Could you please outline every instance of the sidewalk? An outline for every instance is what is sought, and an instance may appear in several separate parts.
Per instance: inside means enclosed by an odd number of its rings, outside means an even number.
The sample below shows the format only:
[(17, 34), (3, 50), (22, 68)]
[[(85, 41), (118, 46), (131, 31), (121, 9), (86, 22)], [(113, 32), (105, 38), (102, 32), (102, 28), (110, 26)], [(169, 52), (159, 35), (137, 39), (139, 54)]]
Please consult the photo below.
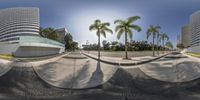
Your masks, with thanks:
[(200, 58), (194, 57), (190, 55), (183, 53), (182, 52), (183, 55), (196, 60), (200, 62)]
[(14, 67), (14, 66), (17, 67), (31, 67), (38, 66), (49, 63), (56, 61), (61, 58), (69, 54), (70, 52), (66, 53), (64, 53), (59, 55), (48, 57), (45, 59), (44, 58), (42, 59), (35, 60), (37, 59), (35, 58), (31, 60), (30, 61), (31, 58), (27, 60), (20, 60), (22, 59), (18, 60), (19, 59), (8, 60), (0, 59), (0, 64), (8, 65)]
[(11, 63), (12, 64), (13, 63), (9, 60), (0, 59), (0, 68), (1, 68), (0, 72), (0, 76), (1, 76), (8, 72), (12, 67)]
[[(150, 62), (154, 60), (156, 60), (160, 58), (169, 54), (169, 53), (165, 54), (161, 54), (163, 55), (153, 57), (153, 56), (136, 57), (132, 58), (129, 60), (125, 60), (121, 58), (113, 57), (102, 57), (101, 56), (100, 61), (108, 64), (117, 65), (128, 66), (133, 65), (137, 65), (146, 63)], [(84, 53), (86, 52), (80, 52), (83, 54), (87, 56), (96, 60), (99, 60), (97, 56), (92, 54)]]

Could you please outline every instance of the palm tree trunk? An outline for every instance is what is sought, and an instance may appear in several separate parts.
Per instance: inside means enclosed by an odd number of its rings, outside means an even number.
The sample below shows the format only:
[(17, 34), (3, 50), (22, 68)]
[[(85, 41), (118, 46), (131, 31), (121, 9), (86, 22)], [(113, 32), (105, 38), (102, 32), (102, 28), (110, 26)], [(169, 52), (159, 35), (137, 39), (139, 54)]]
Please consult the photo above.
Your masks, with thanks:
[(158, 36), (157, 34), (157, 55), (159, 55), (159, 51), (158, 48), (159, 50), (159, 45)]
[(163, 40), (163, 48), (165, 54), (165, 40)]
[(100, 59), (100, 33), (98, 36), (98, 59)]
[(153, 56), (155, 56), (154, 46), (154, 42), (155, 36), (153, 36), (153, 49), (152, 47), (153, 52)]
[(128, 59), (127, 46), (127, 31), (125, 34), (125, 59)]

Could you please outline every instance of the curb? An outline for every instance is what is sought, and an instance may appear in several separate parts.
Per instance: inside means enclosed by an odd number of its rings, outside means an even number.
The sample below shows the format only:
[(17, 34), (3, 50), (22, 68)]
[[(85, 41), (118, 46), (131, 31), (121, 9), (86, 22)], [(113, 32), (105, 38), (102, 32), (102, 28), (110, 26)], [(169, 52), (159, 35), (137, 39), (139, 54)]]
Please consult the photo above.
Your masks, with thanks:
[(27, 67), (38, 66), (53, 62), (69, 54), (71, 52), (64, 54), (63, 54), (56, 57), (51, 58), (47, 59), (40, 60), (36, 61), (30, 61), (26, 62), (28, 61), (22, 62), (24, 61), (20, 62), (22, 61), (13, 61), (12, 63), (16, 64), (15, 65), (15, 67)]
[(184, 53), (181, 53), (186, 56), (194, 59), (200, 62), (200, 58), (195, 57), (188, 55)]
[(135, 63), (122, 63), (118, 62), (120, 63), (114, 62), (112, 62), (100, 59), (93, 57), (83, 52), (81, 52), (82, 54), (93, 59), (98, 60), (101, 62), (114, 65), (128, 66), (133, 66), (142, 64), (150, 62), (161, 58), (169, 54), (171, 53), (168, 53), (158, 57), (145, 61), (143, 61)]

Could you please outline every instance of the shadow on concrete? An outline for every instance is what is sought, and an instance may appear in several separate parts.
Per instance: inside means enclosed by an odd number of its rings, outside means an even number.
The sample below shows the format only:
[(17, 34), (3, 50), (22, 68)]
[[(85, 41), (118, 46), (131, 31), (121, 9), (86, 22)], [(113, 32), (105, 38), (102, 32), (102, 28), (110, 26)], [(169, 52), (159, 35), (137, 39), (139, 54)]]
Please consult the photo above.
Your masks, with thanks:
[(194, 94), (194, 90), (196, 95), (197, 94), (200, 94), (200, 79), (197, 79), (189, 82), (177, 83), (173, 83), (161, 81), (154, 79), (150, 78), (150, 77), (145, 75), (140, 69), (136, 68), (134, 69), (128, 70), (128, 71), (121, 69), (118, 70), (113, 77), (109, 82), (110, 89), (108, 90), (117, 93), (122, 92), (121, 95), (122, 96), (118, 96), (114, 99), (126, 98), (126, 96), (130, 100), (139, 98), (143, 100), (184, 100), (187, 96), (188, 95)]
[[(69, 91), (67, 90), (59, 89), (51, 86), (47, 84), (36, 75), (32, 68), (19, 68), (13, 67), (10, 71), (1, 77), (0, 78), (0, 94), (3, 95), (7, 95), (4, 97), (0, 97), (2, 99), (6, 99), (10, 97), (12, 97), (16, 99), (18, 98), (19, 99), (35, 98), (53, 97), (65, 95), (69, 95)], [(61, 93), (63, 94), (60, 94)]]
[(101, 63), (102, 62), (98, 61), (97, 62), (96, 70), (92, 73), (92, 75), (87, 84), (89, 85), (87, 86), (96, 86), (101, 84), (102, 82), (103, 84), (103, 76), (104, 78), (103, 73), (101, 69)]
[[(37, 76), (34, 72), (32, 68), (19, 68), (13, 67), (9, 72), (4, 75), (0, 77), (0, 90), (1, 98), (8, 98), (12, 97), (15, 99), (24, 100), (32, 98), (40, 99), (42, 98), (47, 100), (51, 99), (53, 100), (57, 99), (68, 100), (126, 100), (124, 99), (133, 100), (199, 100), (200, 90), (200, 79), (196, 79), (190, 82), (176, 83), (165, 82), (154, 79), (144, 74), (139, 68), (135, 68), (126, 70), (121, 68), (119, 68), (110, 80), (102, 85), (94, 88), (77, 90), (73, 90), (73, 95), (70, 89), (64, 89), (56, 88), (46, 83)], [(93, 74), (93, 78), (91, 76), (91, 80), (97, 76), (102, 73), (100, 62), (97, 67)], [(86, 71), (87, 67), (80, 70), (82, 72)], [(104, 78), (98, 77), (99, 82)], [(198, 96), (192, 96), (196, 94)]]

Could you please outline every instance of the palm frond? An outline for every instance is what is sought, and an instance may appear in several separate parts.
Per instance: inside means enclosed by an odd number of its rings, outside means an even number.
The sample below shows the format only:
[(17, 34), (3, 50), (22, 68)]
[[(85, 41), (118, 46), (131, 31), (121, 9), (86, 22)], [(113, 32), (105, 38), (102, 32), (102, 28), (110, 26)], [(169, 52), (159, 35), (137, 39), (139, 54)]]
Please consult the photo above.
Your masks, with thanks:
[(94, 23), (96, 24), (100, 24), (101, 22), (101, 20), (97, 19), (96, 19)]
[(106, 22), (107, 23), (102, 23), (102, 27), (106, 26), (110, 26), (110, 23)]
[(115, 32), (117, 32), (121, 29), (125, 27), (122, 25), (117, 25), (115, 28)]
[(103, 30), (102, 29), (100, 33), (106, 38), (106, 32)]
[(150, 38), (151, 33), (151, 29), (148, 29), (146, 33), (146, 38), (148, 41), (149, 36)]
[(122, 29), (118, 31), (117, 34), (117, 39), (120, 39), (121, 36), (124, 32), (124, 30)]
[(157, 41), (161, 42), (162, 40), (163, 34), (159, 34), (159, 40)]
[(114, 24), (118, 24), (122, 25), (126, 23), (126, 21), (122, 20), (116, 20), (115, 19)]
[(113, 31), (110, 29), (106, 27), (105, 26), (103, 30), (106, 32), (113, 34)]
[(168, 42), (169, 38), (167, 35), (168, 34), (165, 34), (165, 38), (166, 38)]
[(141, 18), (138, 16), (133, 16), (131, 17), (130, 17), (126, 20), (128, 20), (127, 23), (129, 24)]
[(89, 29), (91, 31), (92, 31), (97, 29), (95, 25), (94, 24), (90, 26)]
[(138, 32), (139, 32), (141, 31), (141, 27), (137, 25), (131, 25), (127, 26), (137, 31)]
[(157, 29), (161, 29), (161, 26), (157, 25), (154, 27)]
[(132, 39), (133, 35), (132, 31), (129, 29), (127, 30), (127, 34), (128, 34), (130, 39)]

